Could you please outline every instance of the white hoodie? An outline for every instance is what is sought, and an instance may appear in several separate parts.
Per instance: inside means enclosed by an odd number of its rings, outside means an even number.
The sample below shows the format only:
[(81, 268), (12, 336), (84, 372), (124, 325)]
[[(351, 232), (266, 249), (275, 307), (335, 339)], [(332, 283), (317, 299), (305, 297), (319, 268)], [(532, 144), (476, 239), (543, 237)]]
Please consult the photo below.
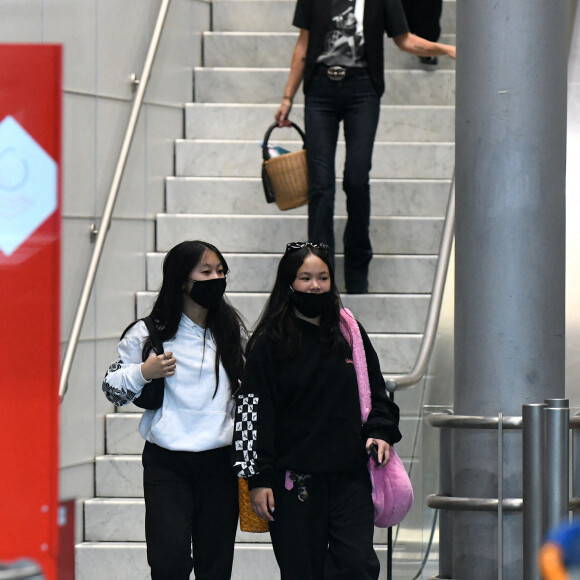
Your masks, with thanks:
[[(172, 352), (176, 360), (176, 370), (173, 376), (165, 378), (165, 390), (162, 408), (144, 411), (139, 428), (141, 436), (148, 441), (170, 450), (198, 452), (232, 445), (234, 400), (230, 394), (229, 381), (224, 368), (220, 365), (218, 389), (216, 393), (215, 366), (216, 346), (210, 331), (206, 332), (204, 345), (204, 330), (183, 313), (175, 337), (163, 343), (165, 352)], [(147, 381), (143, 377), (141, 371), (143, 345), (148, 335), (145, 323), (139, 320), (127, 333), (118, 345), (119, 359), (110, 366), (103, 383), (103, 389), (109, 399), (119, 406), (128, 403), (138, 396)]]

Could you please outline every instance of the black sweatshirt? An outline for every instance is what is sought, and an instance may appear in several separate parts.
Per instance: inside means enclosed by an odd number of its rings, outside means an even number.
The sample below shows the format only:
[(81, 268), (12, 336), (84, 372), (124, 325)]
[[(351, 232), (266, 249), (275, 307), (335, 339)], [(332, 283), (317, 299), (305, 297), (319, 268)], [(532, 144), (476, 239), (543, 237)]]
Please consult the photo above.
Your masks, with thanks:
[(259, 339), (248, 354), (241, 388), (237, 396), (234, 438), (235, 468), (238, 475), (249, 478), (249, 487), (271, 487), (272, 470), (290, 470), (300, 474), (337, 473), (353, 470), (365, 466), (367, 459), (365, 444), (367, 437), (380, 438), (393, 445), (402, 438), (398, 428), (399, 408), (388, 398), (377, 355), (365, 331), (359, 323), (365, 350), (371, 389), (372, 409), (366, 424), (362, 425), (356, 374), (352, 361), (323, 344), (319, 337), (319, 327), (298, 318), (297, 322), (302, 335), (302, 343), (297, 353), (285, 358), (274, 358), (271, 341)]

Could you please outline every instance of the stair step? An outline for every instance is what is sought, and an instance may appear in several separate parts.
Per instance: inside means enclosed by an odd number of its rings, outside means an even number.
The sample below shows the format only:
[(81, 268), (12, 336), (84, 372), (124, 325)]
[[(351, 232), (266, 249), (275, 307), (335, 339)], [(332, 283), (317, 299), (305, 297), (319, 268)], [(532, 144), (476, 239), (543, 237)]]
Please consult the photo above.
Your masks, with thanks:
[[(146, 547), (144, 542), (84, 542), (75, 546), (75, 580), (145, 580), (151, 577), (146, 558)], [(235, 546), (232, 580), (279, 580), (280, 576), (271, 545), (247, 544), (239, 544)], [(421, 555), (418, 551), (415, 560), (398, 559), (399, 554), (394, 550), (393, 580), (408, 580), (415, 575), (420, 566)], [(382, 575), (386, 574), (387, 551), (385, 546), (377, 545), (375, 549), (381, 563)], [(431, 562), (422, 578), (428, 578), (437, 573), (437, 561)]]
[[(180, 177), (184, 176), (231, 177), (259, 177), (261, 169), (262, 153), (256, 141), (192, 140), (176, 140), (175, 151), (176, 175)], [(376, 142), (374, 146), (373, 165), (370, 176), (374, 178), (401, 179), (450, 179), (454, 165), (454, 143), (404, 143)], [(335, 166), (337, 175), (341, 176), (344, 163), (344, 143), (338, 143)], [(302, 143), (292, 142), (286, 146), (291, 150), (301, 149)]]
[[(299, 33), (294, 28), (295, 32), (205, 32), (203, 36), (204, 67), (276, 67), (290, 62), (291, 56)], [(423, 69), (418, 57), (402, 51), (391, 41), (385, 41), (384, 62), (389, 70), (398, 69)], [(436, 70), (455, 69), (455, 61), (446, 57), (442, 57)], [(441, 36), (440, 42), (455, 44), (455, 35), (446, 34)], [(434, 67), (430, 67), (430, 73)]]
[(142, 413), (120, 413), (118, 412), (106, 415), (106, 453), (109, 455), (126, 455), (141, 454), (144, 446), (144, 441), (139, 432), (138, 428)]
[[(292, 26), (293, 17), (296, 4), (295, 0), (213, 0), (212, 7), (212, 14), (213, 30), (217, 31), (296, 32), (296, 28)], [(456, 0), (444, 0), (440, 23), (443, 31), (448, 34), (454, 34), (456, 27)]]
[[(145, 504), (143, 498), (95, 498), (84, 502), (85, 536), (85, 542), (145, 542)], [(253, 533), (243, 532), (238, 528), (236, 534), (236, 543), (243, 544), (267, 544), (271, 542), (269, 533)], [(405, 545), (415, 543), (409, 540), (414, 534), (403, 525), (399, 531), (399, 539), (398, 543), (399, 551), (403, 551)], [(378, 545), (387, 543), (387, 535), (384, 529), (376, 528), (374, 543)]]
[[(262, 215), (304, 215), (308, 212), (306, 206), (283, 212), (274, 204), (266, 203), (260, 177), (247, 178), (169, 177), (166, 181), (166, 214), (205, 214)], [(373, 216), (396, 217), (444, 217), (448, 201), (451, 181), (446, 179), (434, 180), (419, 180), (403, 179), (399, 180), (371, 179), (372, 212)], [(346, 198), (342, 190), (341, 180), (337, 180), (336, 187), (335, 216), (346, 216)]]
[[(84, 502), (85, 532), (85, 540), (92, 542), (145, 542), (145, 504), (143, 498), (95, 498)], [(269, 533), (261, 533), (257, 534), (240, 531), (238, 527), (235, 542), (252, 544), (257, 543), (263, 544), (271, 542)]]
[[(231, 68), (197, 67), (194, 73), (194, 101), (204, 103), (264, 103), (279, 104), (281, 91), (286, 84), (289, 68)], [(455, 71), (446, 70), (425, 71), (421, 70), (385, 70), (386, 89), (382, 101), (391, 105), (455, 105)], [(302, 103), (304, 97), (299, 91), (295, 96), (295, 103)]]
[[(132, 454), (130, 455), (108, 455), (95, 458), (95, 493), (96, 497), (118, 498), (136, 498), (143, 497), (143, 481), (141, 455)], [(128, 418), (132, 414), (127, 414)]]
[[(274, 116), (279, 104), (246, 104), (188, 103), (185, 109), (186, 122), (185, 137), (189, 139), (226, 140), (254, 140), (257, 147), (270, 124), (274, 121)], [(382, 105), (379, 123), (377, 129), (376, 141), (403, 142), (454, 142), (455, 110), (453, 106), (431, 106)], [(293, 130), (276, 130), (271, 134), (270, 142), (274, 144), (297, 139), (297, 133)], [(291, 119), (304, 130), (304, 106), (298, 104), (293, 107)]]
[[(188, 214), (174, 215), (160, 214), (157, 218), (157, 250), (166, 252), (182, 240), (194, 238), (211, 240), (223, 253), (263, 253), (266, 249), (278, 253), (283, 252), (287, 242), (306, 239), (306, 216), (270, 216), (194, 215)], [(432, 255), (438, 253), (443, 224), (443, 218), (371, 217), (370, 232), (375, 254), (399, 254)], [(336, 254), (343, 253), (342, 239), (346, 218), (336, 216), (335, 222)]]
[[(431, 293), (437, 256), (387, 256), (377, 255), (373, 260), (369, 275), (370, 292), (395, 293)], [(282, 254), (224, 254), (230, 270), (228, 277), (227, 293), (244, 292), (269, 292), (274, 284), (277, 267)], [(155, 291), (160, 288), (162, 280), (162, 264), (165, 253), (149, 253), (147, 257), (147, 290)], [(341, 291), (343, 276), (343, 256), (336, 256), (336, 278)]]

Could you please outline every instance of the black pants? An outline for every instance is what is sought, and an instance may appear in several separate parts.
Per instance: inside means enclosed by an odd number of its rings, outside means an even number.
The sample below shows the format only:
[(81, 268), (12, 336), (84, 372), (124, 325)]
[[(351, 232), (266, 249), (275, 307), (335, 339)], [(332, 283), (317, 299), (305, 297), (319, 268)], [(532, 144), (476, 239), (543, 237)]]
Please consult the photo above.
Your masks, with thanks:
[(368, 270), (372, 252), (369, 229), (370, 225), (370, 190), (369, 179), (374, 141), (379, 118), (380, 100), (368, 73), (350, 77), (338, 82), (328, 79), (325, 67), (318, 67), (308, 85), (305, 103), (305, 118), (308, 172), (309, 176), (308, 238), (311, 242), (328, 244), (333, 256), (335, 248), (334, 227), (335, 177), (335, 156), (341, 120), (343, 124), (346, 150), (343, 180), (343, 186), (346, 196), (348, 218), (343, 237), (345, 281), (347, 291), (354, 293), (366, 292), (368, 288)]
[(196, 580), (230, 580), (238, 514), (237, 481), (231, 466), (231, 448), (227, 447), (197, 453), (168, 450), (147, 442), (143, 451), (144, 489), (146, 512), (145, 526), (147, 545), (147, 556), (153, 580), (189, 580), (192, 567), (195, 572)]
[(374, 516), (369, 475), (366, 467), (353, 472), (328, 475), (314, 475), (304, 483), (308, 497), (304, 499), (304, 490), (297, 485), (289, 491), (284, 488), (284, 473), (278, 475), (273, 489), (275, 502), (274, 522), (270, 522), (270, 533), (275, 554), (281, 573), (281, 580), (377, 580), (380, 569), (379, 561), (373, 548)]
[(403, 4), (409, 27), (412, 33), (431, 41), (435, 42), (439, 39), (441, 31), (440, 24), (440, 20), (442, 9), (442, 0), (403, 0)]

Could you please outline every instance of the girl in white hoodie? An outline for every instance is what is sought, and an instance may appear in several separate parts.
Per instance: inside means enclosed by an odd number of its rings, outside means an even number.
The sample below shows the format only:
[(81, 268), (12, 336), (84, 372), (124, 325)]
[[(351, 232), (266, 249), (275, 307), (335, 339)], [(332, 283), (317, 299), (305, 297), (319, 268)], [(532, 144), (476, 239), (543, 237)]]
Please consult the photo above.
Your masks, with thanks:
[(103, 383), (103, 390), (110, 401), (119, 406), (137, 399), (147, 383), (154, 379), (165, 379), (162, 407), (144, 412), (139, 429), (145, 441), (143, 456), (147, 554), (153, 580), (189, 580), (192, 567), (197, 580), (228, 580), (231, 574), (238, 511), (236, 478), (231, 468), (231, 449), (234, 401), (232, 397), (243, 369), (243, 348), (246, 332), (240, 316), (224, 297), (228, 267), (224, 257), (214, 245), (200, 241), (185, 241), (171, 249), (164, 260), (162, 286), (150, 315), (163, 343), (163, 353), (156, 354), (145, 322), (139, 321), (127, 329), (118, 346), (119, 358), (109, 367)]

